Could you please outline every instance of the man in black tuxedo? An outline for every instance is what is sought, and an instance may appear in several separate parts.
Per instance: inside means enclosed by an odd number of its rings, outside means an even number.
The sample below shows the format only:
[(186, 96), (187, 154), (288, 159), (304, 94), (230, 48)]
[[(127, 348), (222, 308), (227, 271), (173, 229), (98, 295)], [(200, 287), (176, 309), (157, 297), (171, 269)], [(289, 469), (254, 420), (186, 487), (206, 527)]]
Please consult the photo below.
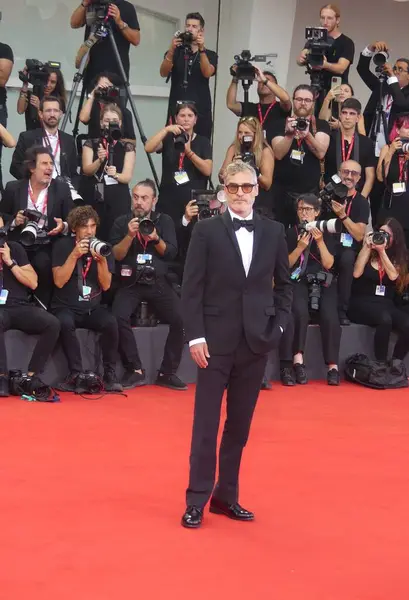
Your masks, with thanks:
[[(204, 507), (211, 496), (210, 511), (239, 520), (251, 521), (255, 515), (238, 505), (238, 479), (242, 452), (247, 441), (269, 350), (277, 346), (290, 314), (292, 299), (287, 248), (283, 225), (253, 213), (253, 205), (258, 192), (256, 171), (249, 165), (238, 160), (226, 167), (225, 190), (228, 208), (223, 215), (199, 222), (194, 227), (186, 261), (182, 291), (182, 303), (186, 334), (192, 356), (199, 368), (198, 373), (190, 464), (190, 479), (186, 497), (187, 508), (182, 518), (182, 526), (195, 529), (201, 525)], [(215, 490), (216, 448), (222, 398), (227, 385), (227, 414), (219, 456), (219, 478)]]
[(58, 130), (59, 124), (62, 117), (62, 113), (59, 99), (54, 97), (49, 96), (42, 99), (40, 103), (39, 112), (39, 117), (43, 124), (42, 128), (32, 130), (23, 132), (19, 135), (17, 145), (14, 151), (10, 168), (10, 174), (17, 179), (23, 179), (25, 168), (24, 163), (27, 149), (33, 146), (43, 146), (50, 150), (54, 166), (52, 177), (55, 178), (59, 176), (69, 178), (74, 185), (77, 177), (77, 168), (78, 164), (76, 147), (73, 136)]
[[(53, 284), (51, 265), (51, 248), (53, 240), (61, 234), (67, 235), (69, 231), (66, 221), (69, 212), (73, 206), (70, 189), (65, 181), (52, 179), (53, 165), (52, 154), (50, 150), (42, 146), (35, 146), (27, 150), (25, 163), (26, 167), (25, 176), (22, 180), (9, 182), (6, 186), (0, 205), (0, 212), (4, 220), (10, 224), (8, 238), (12, 241), (22, 242), (26, 249), (30, 262), (38, 274), (38, 286), (36, 290), (36, 295), (46, 307), (49, 303)], [(25, 209), (37, 211), (47, 217), (47, 223), (44, 218), (40, 219), (38, 225), (46, 234), (41, 244), (38, 243), (39, 238), (35, 239), (29, 235), (21, 236), (22, 232), (28, 221), (34, 220), (22, 214)]]

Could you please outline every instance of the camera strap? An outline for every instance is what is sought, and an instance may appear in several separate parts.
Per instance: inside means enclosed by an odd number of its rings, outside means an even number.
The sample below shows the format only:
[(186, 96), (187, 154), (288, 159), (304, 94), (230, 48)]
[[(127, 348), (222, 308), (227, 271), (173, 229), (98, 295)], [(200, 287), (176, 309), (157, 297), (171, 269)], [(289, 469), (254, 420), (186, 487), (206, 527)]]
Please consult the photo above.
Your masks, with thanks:
[[(47, 133), (45, 129), (43, 127), (43, 138), (44, 144), (50, 152), (54, 167), (55, 170), (58, 176), (62, 175), (61, 174), (57, 168), (56, 163), (56, 159), (58, 152), (60, 149), (60, 135), (58, 131), (58, 138), (56, 147), (55, 152), (52, 150), (52, 147)], [(60, 150), (60, 172), (61, 170), (61, 159), (63, 155)]]
[(271, 110), (276, 103), (276, 101), (273, 101), (268, 107), (265, 113), (264, 117), (263, 118), (261, 107), (261, 103), (258, 103), (258, 115), (261, 126), (262, 128)]
[(403, 155), (399, 155), (398, 157), (399, 163), (399, 182), (401, 183), (405, 182), (406, 184), (408, 181), (408, 165), (409, 157)]
[[(322, 190), (325, 184), (324, 180), (325, 170), (325, 161), (324, 159), (320, 159), (320, 179), (319, 186)], [(312, 133), (314, 137), (316, 136), (317, 132), (317, 128), (316, 119), (314, 115), (312, 115), (310, 121)]]
[[(31, 202), (34, 207), (34, 209), (41, 213), (45, 215), (47, 214), (48, 196), (48, 189), (47, 187), (46, 194), (44, 200), (42, 209), (38, 206), (34, 200), (34, 196), (33, 191), (31, 186), (31, 182), (29, 182), (28, 191), (29, 197)], [(41, 191), (37, 200), (38, 201), (41, 194)]]
[(147, 245), (148, 245), (148, 241), (143, 238), (138, 230), (137, 232), (137, 236), (140, 243), (143, 249), (143, 253), (147, 252), (146, 251)]
[(346, 147), (346, 142), (343, 134), (338, 130), (336, 133), (336, 164), (338, 170), (343, 161), (344, 162), (350, 160), (352, 154), (352, 159), (359, 163), (359, 136), (357, 132), (355, 132), (347, 152)]

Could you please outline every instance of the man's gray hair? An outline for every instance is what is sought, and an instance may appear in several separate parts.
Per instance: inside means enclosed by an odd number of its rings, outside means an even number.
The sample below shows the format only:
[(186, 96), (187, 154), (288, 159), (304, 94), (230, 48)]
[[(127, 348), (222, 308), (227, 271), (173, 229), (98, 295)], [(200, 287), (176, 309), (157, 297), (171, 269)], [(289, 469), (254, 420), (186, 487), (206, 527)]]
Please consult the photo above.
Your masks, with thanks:
[(254, 184), (257, 184), (257, 175), (255, 169), (251, 165), (240, 160), (237, 160), (227, 165), (224, 171), (224, 181), (227, 182), (230, 177), (239, 173), (250, 173)]

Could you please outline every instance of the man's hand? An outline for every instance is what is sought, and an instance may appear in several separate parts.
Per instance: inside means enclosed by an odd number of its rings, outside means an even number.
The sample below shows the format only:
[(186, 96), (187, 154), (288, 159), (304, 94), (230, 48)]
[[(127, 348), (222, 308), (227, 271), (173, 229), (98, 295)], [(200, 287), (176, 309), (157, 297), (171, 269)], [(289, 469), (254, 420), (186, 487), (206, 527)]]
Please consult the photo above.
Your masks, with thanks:
[(402, 144), (403, 145), (401, 140), (400, 137), (396, 137), (390, 145), (389, 150), (390, 154), (394, 155), (396, 151), (402, 148)]
[(93, 92), (96, 93), (94, 92), (101, 89), (105, 89), (111, 87), (112, 84), (111, 83), (107, 77), (101, 77), (97, 85), (94, 89)]
[(394, 76), (393, 68), (391, 64), (387, 62), (386, 62), (383, 67), (383, 73), (387, 75), (390, 77)]
[(203, 50), (205, 47), (204, 35), (203, 31), (202, 31), (198, 33), (196, 38), (196, 42), (198, 46), (199, 50)]
[(90, 247), (90, 252), (93, 258), (97, 263), (104, 264), (104, 263), (107, 264), (107, 258), (97, 253), (92, 249)]
[(190, 200), (186, 206), (184, 214), (186, 220), (190, 223), (193, 218), (197, 217), (199, 210), (197, 204), (195, 200)]
[(369, 50), (375, 53), (380, 52), (389, 52), (388, 44), (386, 42), (382, 41), (376, 41), (372, 43), (368, 46)]
[(113, 165), (107, 167), (106, 172), (108, 176), (114, 178), (115, 180), (117, 173), (117, 168)]
[(16, 226), (20, 226), (25, 225), (25, 224), (27, 221), (27, 217), (24, 216), (22, 210), (20, 210), (17, 214), (15, 218), (15, 224)]
[(308, 231), (299, 236), (298, 237), (297, 247), (302, 250), (304, 251), (308, 246), (311, 240), (311, 235)]
[(97, 153), (98, 159), (102, 162), (107, 158), (108, 154), (107, 150), (106, 150), (102, 144), (99, 144)]
[(179, 38), (173, 37), (170, 44), (169, 51), (173, 54), (176, 48), (182, 45), (182, 40)]
[(195, 344), (190, 347), (190, 351), (192, 358), (199, 368), (205, 368), (209, 365), (207, 360), (210, 356), (208, 349), (207, 343), (203, 342), (204, 343), (199, 343)]
[(119, 25), (121, 21), (121, 16), (120, 11), (117, 5), (113, 4), (110, 4), (108, 10), (108, 16), (112, 17), (114, 21), (117, 25)]
[(294, 136), (296, 131), (294, 125), (295, 127), (296, 122), (296, 118), (294, 117), (288, 117), (286, 121), (285, 132), (286, 135), (290, 135)]
[(152, 233), (148, 235), (142, 235), (143, 239), (148, 242), (152, 241), (156, 241), (159, 240), (159, 236), (155, 228)]
[(89, 252), (89, 239), (81, 239), (76, 245), (72, 252), (72, 254), (76, 260), (77, 260)]
[(309, 50), (307, 49), (303, 49), (299, 56), (298, 61), (299, 63), (303, 65), (306, 64), (307, 60), (307, 57), (309, 53)]
[(179, 135), (185, 131), (183, 127), (179, 125), (168, 125), (166, 128), (166, 130), (174, 135)]
[(332, 209), (336, 216), (340, 218), (341, 219), (347, 216), (346, 213), (345, 208), (346, 204), (341, 204), (337, 202), (333, 199), (331, 202)]
[(40, 99), (35, 95), (31, 95), (30, 98), (30, 104), (36, 108), (39, 109), (40, 103)]
[(262, 71), (258, 66), (254, 65), (253, 66), (255, 70), (255, 78), (257, 82), (261, 82), (265, 80), (266, 78), (263, 72)]
[(62, 219), (60, 218), (54, 218), (54, 219), (56, 223), (57, 224), (55, 228), (49, 231), (48, 234), (50, 236), (54, 236), (59, 234), (63, 232), (64, 228), (64, 223)]
[(12, 262), (10, 249), (7, 243), (4, 243), (4, 246), (0, 248), (0, 255), (4, 263), (8, 266), (10, 266)]
[(310, 232), (312, 236), (316, 242), (318, 244), (323, 241), (323, 233), (317, 228), (313, 228)]
[(340, 127), (340, 121), (337, 119), (333, 117), (332, 116), (329, 122), (330, 129), (335, 130), (339, 129)]
[(135, 238), (139, 229), (139, 219), (137, 218), (133, 218), (128, 224), (128, 235), (133, 238)]

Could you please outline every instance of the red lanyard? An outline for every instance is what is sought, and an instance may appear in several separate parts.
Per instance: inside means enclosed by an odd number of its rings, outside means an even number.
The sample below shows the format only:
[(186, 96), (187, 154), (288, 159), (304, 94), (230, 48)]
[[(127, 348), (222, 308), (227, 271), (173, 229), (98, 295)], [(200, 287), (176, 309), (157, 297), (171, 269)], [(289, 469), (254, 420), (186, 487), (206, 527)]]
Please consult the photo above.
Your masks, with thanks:
[(269, 106), (265, 113), (264, 117), (262, 116), (261, 105), (259, 102), (258, 106), (258, 110), (259, 120), (262, 127), (266, 120), (269, 113), (274, 105), (275, 105), (276, 101), (273, 101)]
[(378, 270), (379, 274), (380, 286), (382, 286), (383, 278), (385, 274), (385, 270), (384, 269), (378, 261)]
[(137, 236), (139, 241), (143, 248), (144, 253), (145, 253), (148, 242), (148, 240), (144, 240), (141, 235), (139, 231), (137, 231)]
[(399, 163), (399, 182), (408, 181), (408, 169), (404, 169), (408, 161), (408, 158), (402, 155), (398, 155)]
[(180, 153), (179, 162), (178, 170), (180, 173), (183, 169), (184, 162), (185, 156), (186, 155), (185, 152), (181, 152), (183, 153)]
[(351, 142), (349, 146), (348, 153), (346, 153), (345, 145), (345, 141), (343, 133), (341, 133), (341, 141), (342, 161), (344, 162), (349, 160), (354, 146), (355, 138), (355, 134), (353, 137)]
[[(349, 217), (352, 207), (352, 203), (357, 194), (357, 191), (355, 191), (355, 192), (351, 198), (350, 196), (351, 200), (347, 207), (346, 212), (347, 217)], [(347, 200), (348, 202), (348, 199)]]
[(85, 286), (86, 280), (86, 278), (91, 266), (93, 258), (88, 256), (86, 266), (82, 268), (82, 275), (83, 283)]
[(45, 198), (43, 208), (43, 209), (41, 212), (37, 206), (34, 200), (33, 192), (32, 191), (31, 184), (29, 184), (29, 190), (28, 188), (30, 199), (35, 209), (43, 214), (46, 214), (47, 210), (48, 198), (48, 190)]

